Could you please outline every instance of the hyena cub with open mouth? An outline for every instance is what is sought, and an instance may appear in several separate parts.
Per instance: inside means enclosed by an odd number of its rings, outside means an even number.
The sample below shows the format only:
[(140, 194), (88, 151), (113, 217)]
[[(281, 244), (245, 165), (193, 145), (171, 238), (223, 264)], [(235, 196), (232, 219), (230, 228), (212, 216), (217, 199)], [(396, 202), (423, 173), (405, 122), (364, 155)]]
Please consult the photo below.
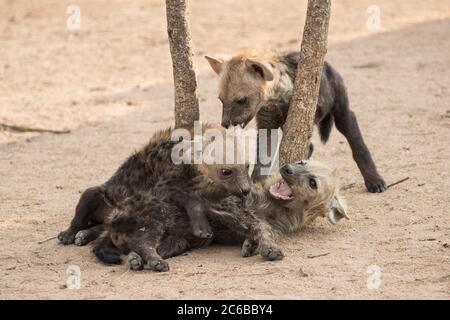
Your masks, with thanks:
[[(234, 55), (229, 60), (205, 56), (214, 71), (220, 76), (219, 98), (223, 105), (222, 126), (227, 127), (237, 125), (244, 127), (256, 116), (257, 129), (266, 129), (267, 151), (273, 151), (277, 141), (271, 141), (271, 130), (281, 128), (286, 120), (292, 95), (293, 85), (298, 63), (300, 56), (299, 52), (278, 53), (274, 52), (255, 53), (248, 51)], [(318, 126), (322, 142), (326, 143), (329, 138), (333, 124), (346, 138), (351, 148), (354, 159), (363, 177), (367, 188), (369, 192), (383, 192), (386, 188), (385, 182), (379, 174), (361, 134), (355, 114), (349, 109), (349, 101), (343, 80), (339, 73), (326, 61), (322, 73), (315, 122)], [(261, 178), (261, 168), (267, 168), (271, 164), (262, 164), (259, 157), (252, 176), (257, 179)], [(262, 137), (258, 136), (257, 150)], [(310, 154), (313, 146), (310, 145)], [(257, 152), (258, 158), (261, 152)]]
[(156, 194), (170, 194), (172, 187), (179, 184), (165, 182), (141, 199), (134, 198), (114, 215), (109, 224), (109, 232), (104, 234), (94, 245), (98, 257), (105, 262), (117, 264), (120, 260), (120, 254), (129, 253), (128, 264), (132, 270), (142, 270), (145, 264), (155, 271), (168, 271), (168, 264), (164, 259), (178, 255), (190, 249), (207, 245), (213, 242), (224, 244), (242, 245), (242, 256), (247, 257), (259, 252), (266, 260), (280, 260), (285, 256), (275, 243), (277, 238), (298, 231), (301, 227), (319, 217), (327, 217), (333, 224), (344, 218), (348, 218), (343, 201), (339, 194), (338, 174), (320, 162), (308, 160), (285, 165), (280, 169), (280, 173), (261, 182), (254, 183), (251, 194), (242, 201), (232, 195), (221, 200), (205, 199), (204, 205), (209, 209), (201, 211), (207, 215), (215, 236), (211, 239), (205, 240), (196, 238), (186, 231), (187, 217), (169, 198), (155, 197)]
[[(210, 177), (221, 183), (211, 184), (207, 190), (210, 195), (223, 196), (230, 194), (235, 194), (239, 196), (244, 196), (250, 192), (250, 185), (245, 176), (240, 174), (233, 180), (234, 168), (218, 168), (214, 171), (213, 166), (205, 167), (188, 164), (175, 164), (172, 160), (172, 153), (174, 146), (179, 142), (172, 139), (173, 129), (166, 129), (155, 133), (148, 144), (125, 161), (108, 181), (99, 186), (88, 188), (82, 195), (76, 207), (75, 215), (70, 224), (69, 228), (58, 235), (58, 239), (64, 244), (72, 244), (83, 245), (97, 238), (104, 229), (103, 223), (113, 209), (119, 206), (126, 199), (151, 190), (155, 185), (165, 177), (181, 177), (186, 181), (194, 181), (200, 175), (202, 170), (211, 170)], [(193, 234), (202, 238), (211, 238), (211, 229), (202, 211), (202, 199), (187, 187), (183, 192), (175, 193), (170, 193), (170, 197), (187, 213)], [(205, 123), (202, 127), (203, 133), (210, 129), (214, 129), (223, 136), (226, 130)], [(194, 136), (192, 127), (188, 132), (188, 136)], [(215, 186), (221, 186), (216, 191)]]
[[(263, 181), (254, 183), (251, 195), (247, 198), (246, 208), (251, 208), (256, 213), (257, 217), (268, 224), (272, 233), (272, 240), (298, 231), (306, 224), (310, 223), (318, 217), (326, 217), (333, 225), (343, 218), (349, 219), (343, 199), (339, 194), (339, 180), (337, 171), (330, 168), (321, 162), (310, 160), (306, 160), (291, 164), (287, 164), (280, 168), (279, 174), (269, 177)], [(246, 239), (242, 248), (242, 256), (250, 256), (258, 246), (252, 239)], [(236, 202), (230, 206), (231, 197), (220, 202), (221, 211), (235, 211)], [(232, 230), (227, 230), (228, 234), (223, 236), (231, 237), (239, 241), (243, 241), (242, 234), (233, 234)], [(215, 231), (217, 237), (222, 235)]]
[[(141, 270), (146, 266), (155, 271), (169, 271), (169, 264), (165, 259), (179, 255), (191, 249), (206, 246), (217, 239), (228, 230), (233, 233), (239, 235), (241, 240), (248, 239), (253, 243), (257, 244), (262, 257), (268, 260), (279, 260), (283, 258), (283, 254), (274, 241), (270, 226), (256, 216), (243, 205), (243, 200), (233, 195), (232, 210), (227, 205), (227, 211), (218, 210), (214, 204), (219, 203), (228, 195), (225, 188), (221, 194), (202, 197), (203, 201), (199, 212), (207, 218), (213, 229), (213, 237), (206, 239), (195, 237), (189, 229), (189, 219), (185, 211), (181, 209), (172, 194), (181, 195), (188, 190), (196, 190), (197, 194), (209, 193), (210, 188), (215, 187), (217, 191), (223, 183), (215, 181), (210, 177), (216, 169), (209, 168), (195, 181), (188, 181), (175, 177), (168, 177), (162, 180), (149, 192), (126, 199), (123, 203), (114, 210), (106, 224), (107, 231), (93, 243), (93, 251), (100, 260), (109, 264), (120, 264), (122, 254), (128, 254), (128, 265), (131, 270)], [(221, 170), (234, 170), (233, 176), (230, 175), (230, 182), (235, 181), (239, 175), (249, 177), (244, 166), (237, 165), (232, 169), (219, 169)]]

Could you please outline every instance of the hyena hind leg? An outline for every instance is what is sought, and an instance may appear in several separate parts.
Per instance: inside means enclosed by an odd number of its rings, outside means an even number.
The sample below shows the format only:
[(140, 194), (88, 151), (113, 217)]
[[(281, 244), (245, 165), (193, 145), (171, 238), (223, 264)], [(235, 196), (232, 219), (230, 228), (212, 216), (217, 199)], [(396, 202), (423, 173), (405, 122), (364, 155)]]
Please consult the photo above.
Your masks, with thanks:
[(256, 250), (258, 246), (258, 245), (255, 241), (248, 239), (246, 239), (243, 244), (241, 249), (241, 253), (242, 257), (250, 257), (256, 254)]
[(104, 206), (106, 206), (103, 193), (100, 187), (92, 187), (85, 190), (81, 196), (76, 208), (75, 216), (72, 220), (68, 229), (64, 231), (59, 233), (58, 238), (60, 242), (66, 245), (74, 243), (76, 234), (81, 230), (85, 229), (89, 226), (89, 222), (94, 216), (96, 211), (100, 209)]
[(130, 251), (134, 252), (141, 257), (144, 263), (152, 270), (160, 272), (164, 272), (169, 270), (169, 264), (157, 253), (157, 248), (163, 236), (164, 232), (162, 226), (153, 225), (146, 228), (147, 230), (137, 237), (129, 244)]

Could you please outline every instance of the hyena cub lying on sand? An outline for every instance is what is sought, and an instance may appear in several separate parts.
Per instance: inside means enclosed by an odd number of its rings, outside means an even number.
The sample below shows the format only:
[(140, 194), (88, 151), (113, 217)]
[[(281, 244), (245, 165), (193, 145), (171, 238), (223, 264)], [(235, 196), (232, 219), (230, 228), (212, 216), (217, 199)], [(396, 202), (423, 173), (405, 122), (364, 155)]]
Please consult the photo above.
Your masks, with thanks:
[(302, 226), (318, 217), (327, 217), (334, 224), (342, 218), (348, 218), (343, 204), (338, 194), (339, 189), (335, 172), (321, 163), (314, 161), (301, 161), (294, 164), (289, 164), (282, 167), (279, 174), (269, 178), (263, 182), (254, 184), (251, 194), (245, 201), (233, 196), (217, 201), (206, 201), (208, 209), (204, 211), (213, 229), (214, 238), (206, 241), (194, 237), (187, 231), (188, 221), (185, 213), (167, 199), (155, 196), (158, 194), (167, 194), (166, 186), (174, 183), (163, 183), (160, 188), (155, 188), (155, 194), (147, 194), (140, 199), (135, 198), (116, 211), (108, 225), (108, 231), (94, 245), (98, 257), (105, 262), (112, 263), (120, 261), (120, 254), (128, 254), (128, 265), (133, 270), (141, 270), (147, 264), (152, 270), (163, 271), (168, 270), (168, 264), (163, 259), (180, 254), (190, 249), (207, 245), (212, 242), (228, 244), (242, 244), (242, 255), (246, 257), (252, 255), (257, 251), (265, 258), (271, 260), (283, 259), (283, 254), (274, 243), (276, 238), (299, 230)]
[[(286, 120), (292, 94), (293, 85), (300, 54), (296, 52), (282, 53), (262, 53), (242, 52), (228, 60), (207, 56), (205, 56), (214, 71), (220, 76), (219, 98), (223, 103), (222, 126), (239, 125), (245, 127), (256, 115), (257, 129), (267, 129), (268, 151), (272, 149), (270, 144), (276, 144), (276, 141), (271, 142), (271, 135), (270, 130), (281, 128)], [(334, 121), (337, 128), (346, 138), (351, 148), (355, 160), (361, 172), (369, 192), (383, 192), (386, 188), (384, 181), (378, 172), (360, 131), (355, 114), (350, 110), (348, 97), (343, 80), (339, 74), (329, 63), (325, 62), (321, 78), (319, 95), (315, 121), (318, 126), (321, 139), (324, 143), (328, 141)], [(260, 178), (262, 165), (259, 157), (253, 173), (253, 178)], [(258, 134), (258, 149), (261, 138)], [(309, 151), (312, 152), (312, 144)]]
[[(58, 239), (64, 244), (72, 244), (83, 245), (97, 238), (103, 230), (105, 218), (126, 199), (150, 190), (164, 179), (178, 182), (185, 181), (184, 188), (179, 187), (177, 191), (169, 193), (170, 199), (186, 211), (190, 221), (193, 234), (199, 237), (207, 238), (211, 236), (211, 231), (208, 223), (202, 212), (202, 197), (210, 197), (217, 199), (232, 194), (245, 197), (250, 191), (250, 185), (245, 165), (233, 165), (227, 166), (209, 165), (174, 164), (172, 160), (172, 149), (178, 142), (171, 139), (172, 130), (168, 129), (157, 132), (146, 146), (127, 159), (110, 179), (102, 185), (90, 188), (84, 191), (76, 207), (75, 215), (70, 224), (69, 228), (58, 235)], [(204, 124), (203, 131), (214, 128), (219, 133), (223, 135), (226, 131), (221, 128)], [(193, 137), (193, 128), (187, 134)], [(209, 180), (202, 179), (206, 175)]]

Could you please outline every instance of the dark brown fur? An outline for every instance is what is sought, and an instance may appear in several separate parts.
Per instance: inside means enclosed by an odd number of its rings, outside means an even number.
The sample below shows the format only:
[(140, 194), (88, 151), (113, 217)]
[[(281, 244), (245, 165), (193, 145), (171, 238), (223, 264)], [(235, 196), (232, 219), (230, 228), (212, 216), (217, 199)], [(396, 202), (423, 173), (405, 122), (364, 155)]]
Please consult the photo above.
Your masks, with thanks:
[[(277, 53), (261, 53), (245, 52), (236, 55), (227, 60), (206, 56), (213, 70), (220, 75), (221, 79), (219, 97), (223, 104), (222, 125), (226, 127), (233, 125), (245, 126), (256, 116), (257, 128), (269, 130), (266, 140), (268, 153), (271, 154), (272, 144), (276, 145), (278, 141), (271, 141), (270, 129), (281, 129), (286, 120), (292, 95), (293, 85), (298, 63), (300, 56), (299, 52)], [(364, 141), (357, 122), (356, 116), (350, 108), (346, 89), (342, 77), (329, 63), (325, 62), (322, 74), (315, 121), (319, 128), (319, 132), (323, 143), (327, 142), (334, 122), (338, 130), (345, 136), (352, 150), (353, 157), (359, 168), (369, 192), (383, 192), (386, 188), (385, 182), (379, 174), (370, 153)], [(261, 179), (261, 169), (270, 166), (270, 164), (262, 164), (257, 151), (258, 159), (252, 176), (257, 179)], [(258, 134), (258, 151), (261, 138)]]
[[(84, 191), (77, 205), (75, 215), (68, 229), (58, 234), (58, 239), (64, 244), (76, 243), (78, 245), (83, 245), (95, 239), (103, 230), (102, 224), (107, 216), (126, 199), (150, 190), (163, 178), (177, 177), (182, 181), (195, 181), (196, 177), (201, 176), (203, 171), (208, 171), (215, 181), (220, 183), (211, 183), (207, 191), (211, 194), (219, 194), (223, 196), (230, 194), (242, 195), (249, 192), (249, 182), (246, 175), (241, 175), (240, 169), (244, 170), (247, 168), (240, 166), (227, 166), (232, 172), (230, 179), (221, 179), (220, 174), (222, 167), (187, 164), (173, 164), (171, 157), (172, 149), (177, 142), (171, 140), (172, 129), (166, 129), (156, 133), (147, 145), (127, 159), (110, 179), (102, 185), (90, 188)], [(184, 209), (189, 216), (193, 233), (197, 236), (206, 238), (211, 237), (211, 229), (205, 217), (201, 212), (201, 199), (195, 196), (196, 189), (194, 184), (189, 188), (184, 189), (178, 188), (184, 192), (171, 193), (172, 201)], [(216, 127), (206, 124), (202, 126), (204, 131)]]
[[(282, 167), (279, 174), (266, 180), (262, 183), (256, 183), (252, 189), (252, 194), (245, 201), (233, 196), (224, 199), (204, 198), (204, 204), (209, 222), (214, 230), (214, 238), (206, 241), (192, 236), (188, 229), (188, 219), (185, 213), (172, 203), (168, 194), (174, 193), (173, 186), (180, 185), (169, 181), (162, 181), (151, 193), (131, 199), (113, 215), (107, 232), (94, 244), (94, 251), (101, 260), (110, 263), (120, 263), (120, 254), (129, 254), (128, 262), (130, 269), (139, 270), (146, 265), (154, 271), (167, 271), (169, 267), (165, 259), (182, 253), (190, 249), (207, 245), (213, 242), (225, 244), (242, 244), (242, 256), (249, 256), (258, 250), (265, 259), (276, 260), (283, 258), (281, 250), (275, 244), (276, 237), (297, 231), (305, 224), (319, 217), (327, 217), (334, 223), (347, 216), (342, 200), (339, 195), (338, 179), (334, 171), (319, 162), (313, 161), (304, 161)], [(287, 199), (280, 199), (271, 188), (281, 181), (285, 182), (290, 186), (291, 196)], [(314, 188), (311, 187), (311, 180), (314, 180)], [(156, 194), (165, 196), (156, 198)]]
[[(248, 238), (259, 244), (260, 251), (264, 258), (272, 260), (282, 259), (283, 254), (276, 246), (269, 226), (261, 220), (251, 211), (242, 206), (242, 199), (232, 196), (226, 201), (223, 194), (212, 197), (203, 197), (201, 212), (206, 214), (211, 225), (216, 234), (210, 239), (203, 239), (193, 236), (189, 229), (189, 219), (185, 211), (175, 204), (170, 194), (179, 194), (196, 184), (205, 192), (211, 188), (207, 185), (210, 177), (205, 177), (205, 181), (188, 182), (172, 177), (161, 181), (149, 192), (128, 198), (118, 207), (113, 212), (107, 225), (107, 230), (93, 245), (93, 251), (100, 260), (107, 263), (120, 263), (120, 254), (129, 254), (129, 267), (135, 270), (143, 269), (143, 264), (156, 271), (167, 271), (170, 267), (165, 259), (182, 253), (190, 249), (204, 246), (210, 244), (213, 240), (228, 239), (220, 242), (240, 243), (235, 240)], [(233, 234), (239, 235), (239, 238), (229, 236), (225, 230), (232, 230)], [(219, 210), (223, 209), (215, 203), (222, 203), (226, 210)]]

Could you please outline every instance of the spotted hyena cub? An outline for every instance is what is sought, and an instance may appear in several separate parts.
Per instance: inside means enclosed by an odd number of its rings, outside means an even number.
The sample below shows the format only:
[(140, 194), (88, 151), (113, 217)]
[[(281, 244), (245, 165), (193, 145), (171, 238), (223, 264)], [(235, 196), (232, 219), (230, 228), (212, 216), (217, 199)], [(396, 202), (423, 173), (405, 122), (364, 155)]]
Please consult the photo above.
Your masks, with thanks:
[[(258, 185), (253, 192), (259, 194), (259, 199), (256, 204), (256, 210), (259, 218), (267, 222), (272, 228), (275, 235), (274, 239), (297, 232), (305, 225), (310, 223), (320, 216), (326, 218), (334, 225), (343, 218), (349, 219), (345, 203), (340, 193), (339, 173), (319, 161), (305, 160), (291, 164), (287, 164), (281, 167), (278, 174), (268, 178)], [(243, 256), (251, 254), (251, 241), (247, 240), (243, 246)]]
[(145, 265), (156, 271), (167, 271), (169, 267), (164, 259), (181, 254), (187, 250), (215, 243), (242, 245), (242, 256), (247, 257), (259, 252), (266, 260), (279, 260), (285, 257), (276, 244), (276, 239), (295, 232), (318, 217), (327, 217), (333, 224), (344, 218), (348, 218), (343, 201), (339, 194), (339, 185), (336, 171), (319, 162), (309, 160), (283, 166), (278, 174), (263, 181), (254, 183), (250, 195), (243, 201), (233, 195), (222, 199), (205, 199), (204, 205), (209, 209), (204, 210), (214, 233), (213, 239), (203, 240), (193, 237), (191, 233), (187, 232), (188, 218), (185, 213), (172, 203), (169, 197), (164, 198), (156, 195), (173, 193), (167, 186), (176, 184), (165, 182), (155, 188), (152, 193), (142, 197), (132, 199), (114, 213), (110, 221), (108, 231), (94, 244), (94, 251), (102, 261), (110, 263), (120, 263), (120, 254), (128, 254), (128, 265), (133, 270), (142, 270)]
[[(207, 189), (194, 188), (196, 184), (186, 185), (185, 189), (179, 188), (177, 193), (174, 192), (166, 195), (183, 210), (187, 213), (193, 235), (203, 238), (208, 238), (212, 237), (211, 228), (202, 211), (202, 197), (210, 196), (215, 198), (232, 194), (244, 196), (250, 192), (250, 185), (246, 174), (237, 171), (236, 166), (219, 167), (212, 165), (207, 167), (200, 165), (183, 163), (179, 164), (173, 162), (172, 155), (174, 147), (178, 145), (179, 141), (173, 139), (172, 135), (174, 131), (170, 128), (156, 133), (147, 145), (127, 159), (110, 179), (102, 185), (89, 188), (82, 194), (75, 211), (75, 215), (70, 224), (69, 228), (58, 235), (58, 239), (64, 244), (72, 244), (83, 245), (97, 238), (104, 229), (103, 223), (115, 208), (119, 207), (123, 201), (132, 197), (149, 191), (164, 179), (178, 183), (182, 181), (195, 182), (202, 173), (207, 171), (211, 181), (217, 182), (209, 184)], [(224, 129), (206, 124), (202, 126), (203, 133), (210, 129), (215, 129), (218, 134), (225, 135)], [(193, 129), (186, 130), (186, 135), (192, 137), (194, 134)], [(194, 152), (193, 148), (188, 152)], [(195, 193), (200, 190), (200, 194)]]
[[(211, 174), (215, 175), (214, 169), (202, 171), (202, 177), (194, 181), (188, 181), (175, 177), (162, 179), (158, 184), (147, 193), (128, 198), (112, 212), (106, 224), (106, 232), (93, 243), (93, 251), (100, 260), (109, 264), (116, 264), (121, 263), (121, 255), (128, 254), (128, 266), (133, 270), (141, 270), (146, 266), (155, 271), (169, 271), (169, 264), (165, 259), (181, 254), (191, 249), (205, 246), (220, 238), (224, 234), (231, 232), (253, 243), (258, 244), (259, 251), (264, 258), (270, 260), (279, 260), (283, 258), (283, 252), (276, 246), (270, 227), (250, 210), (246, 209), (242, 199), (238, 197), (227, 195), (233, 199), (226, 207), (226, 211), (215, 205), (227, 197), (226, 188), (222, 193), (211, 196), (203, 197), (201, 213), (205, 215), (213, 229), (213, 237), (206, 239), (195, 237), (189, 229), (189, 217), (170, 194), (179, 195), (192, 188), (207, 191), (212, 187), (218, 189), (223, 182), (215, 182)], [(239, 175), (249, 177), (244, 166), (235, 166), (233, 176), (230, 175), (230, 181), (236, 180)], [(233, 237), (230, 241), (237, 241)]]
[[(256, 116), (257, 129), (267, 129), (265, 140), (270, 155), (276, 142), (271, 140), (270, 130), (281, 128), (285, 122), (290, 103), (295, 75), (300, 55), (298, 52), (278, 53), (273, 52), (255, 53), (247, 51), (236, 55), (229, 60), (207, 56), (205, 56), (214, 71), (220, 76), (219, 98), (223, 105), (222, 126), (239, 125), (244, 127)], [(347, 92), (342, 78), (339, 73), (326, 61), (322, 73), (315, 122), (318, 126), (321, 139), (324, 143), (328, 140), (334, 123), (339, 131), (345, 136), (351, 148), (353, 156), (363, 177), (367, 188), (369, 192), (383, 192), (386, 188), (385, 182), (379, 174), (370, 153), (364, 141), (357, 122), (355, 114), (350, 110)], [(257, 179), (261, 177), (261, 169), (271, 164), (262, 164), (258, 153), (257, 164), (253, 172), (253, 177)], [(259, 132), (258, 139), (258, 151), (260, 147), (259, 143), (262, 139)], [(312, 151), (312, 145), (310, 145), (310, 154)]]

